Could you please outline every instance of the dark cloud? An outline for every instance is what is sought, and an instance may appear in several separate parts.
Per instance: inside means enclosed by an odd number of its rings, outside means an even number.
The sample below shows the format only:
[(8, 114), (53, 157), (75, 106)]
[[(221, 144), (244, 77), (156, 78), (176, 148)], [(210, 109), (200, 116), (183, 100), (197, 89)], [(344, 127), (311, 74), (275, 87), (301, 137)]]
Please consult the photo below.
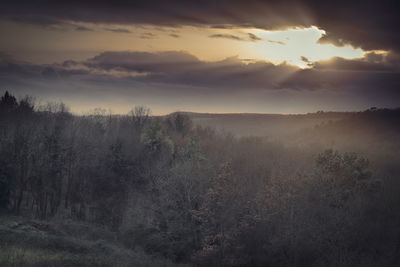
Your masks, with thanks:
[(381, 63), (385, 61), (387, 56), (383, 55), (385, 54), (380, 54), (373, 52), (368, 52), (370, 53), (366, 53), (364, 57), (365, 57), (366, 61), (376, 63)]
[(205, 62), (185, 52), (170, 51), (170, 52), (149, 53), (143, 52), (105, 52), (87, 61), (81, 63), (90, 68), (100, 70), (145, 73), (132, 79), (150, 83), (156, 82), (159, 83), (169, 83), (214, 88), (244, 88), (273, 89), (277, 87), (278, 83), (299, 68), (285, 64), (277, 65), (267, 62), (254, 62), (246, 64), (236, 57), (228, 58), (224, 60), (215, 62)]
[(269, 40), (265, 40), (268, 42), (282, 45), (285, 45), (285, 43), (281, 41)]
[(45, 79), (65, 79), (76, 78), (88, 80), (97, 80), (101, 77), (116, 80), (122, 79), (134, 82), (140, 82), (147, 85), (152, 84), (174, 84), (180, 86), (188, 86), (202, 88), (227, 90), (225, 89), (240, 90), (244, 88), (255, 89), (274, 89), (278, 88), (279, 83), (298, 70), (297, 67), (285, 64), (277, 65), (267, 62), (259, 62), (245, 63), (234, 57), (215, 62), (208, 62), (202, 61), (192, 55), (185, 52), (172, 51), (155, 53), (141, 52), (105, 52), (85, 61), (66, 61), (61, 64), (43, 65), (24, 64), (16, 62), (8, 61), (0, 68), (3, 78), (7, 76), (17, 80), (28, 78)]
[(256, 35), (252, 33), (248, 33), (249, 39), (253, 41), (259, 41), (263, 39), (261, 38)]
[(3, 10), (0, 10), (0, 18), (17, 22), (21, 23), (25, 23), (37, 25), (42, 26), (48, 26), (60, 24), (65, 24), (65, 21), (60, 19), (56, 16), (39, 14), (30, 14), (18, 15), (19, 12), (17, 10), (16, 14), (9, 13), (7, 14), (2, 13)]
[(104, 30), (117, 33), (131, 33), (131, 31), (127, 29), (121, 28), (104, 28)]
[(176, 70), (174, 71), (184, 71), (187, 67), (199, 64), (201, 61), (194, 56), (186, 52), (172, 51), (167, 51), (163, 52), (154, 53), (146, 52), (104, 52), (88, 60), (81, 63), (90, 68), (109, 70), (122, 70), (140, 72), (159, 72)]
[(400, 106), (400, 68), (397, 64), (396, 55), (386, 55), (381, 59), (378, 54), (367, 56), (363, 59), (349, 60), (341, 58), (309, 63), (310, 68), (302, 69), (286, 64), (275, 65), (264, 61), (244, 61), (234, 57), (215, 62), (203, 61), (186, 52), (180, 51), (166, 51), (157, 53), (141, 52), (105, 52), (87, 60), (81, 61), (70, 60), (59, 64), (33, 64), (17, 61), (0, 52), (0, 88), (31, 89), (34, 95), (39, 92), (50, 95), (70, 95), (76, 93), (89, 95), (102, 93), (106, 98), (112, 95), (129, 94), (136, 95), (139, 89), (141, 95), (167, 95), (171, 98), (188, 98), (201, 95), (207, 101), (218, 98), (223, 103), (225, 97), (238, 103), (244, 98), (248, 99), (250, 107), (252, 101), (258, 102), (267, 95), (273, 96), (282, 103), (296, 99), (307, 102), (305, 109), (318, 97), (330, 104), (335, 96), (335, 103), (343, 109), (355, 109), (350, 103), (359, 103), (360, 107), (377, 106)]
[(301, 56), (300, 58), (303, 62), (308, 63), (310, 63), (309, 59), (307, 57)]
[(74, 29), (77, 31), (93, 31), (93, 29), (83, 26), (78, 26)]
[(332, 42), (338, 45), (349, 44), (361, 47), (366, 50), (379, 49), (384, 49), (388, 50), (393, 49), (400, 50), (400, 37), (396, 32), (400, 26), (400, 20), (397, 14), (400, 7), (400, 3), (397, 1), (384, 0), (380, 1), (369, 0), (361, 2), (357, 1), (325, 1), (319, 5), (316, 0), (311, 3), (317, 5), (319, 14), (315, 24), (325, 29), (327, 33), (321, 41)]
[[(324, 89), (335, 90), (348, 87), (371, 88), (371, 85), (376, 86), (376, 90), (381, 90), (379, 83), (386, 84), (398, 84), (400, 80), (400, 67), (388, 61), (377, 63), (366, 57), (362, 59), (350, 60), (339, 58), (311, 63), (307, 58), (303, 57), (303, 61), (307, 62), (311, 68), (302, 70), (297, 67), (285, 64), (276, 65), (263, 61), (246, 61), (233, 57), (215, 62), (202, 61), (187, 52), (179, 51), (166, 51), (157, 53), (143, 52), (105, 52), (84, 61), (66, 61), (61, 64), (43, 65), (37, 65), (15, 61), (5, 56), (0, 61), (0, 70), (5, 75), (11, 75), (15, 77), (33, 76), (50, 77), (69, 77), (79, 75), (85, 75), (94, 77), (107, 75), (111, 79), (118, 79), (122, 77), (132, 80), (148, 83), (187, 85), (198, 87), (217, 88), (257, 89), (276, 90), (282, 89), (301, 90), (320, 90)], [(376, 82), (370, 83), (371, 77), (376, 78)]]
[[(369, 53), (365, 58), (359, 59), (355, 59), (351, 60), (338, 57), (335, 57), (329, 60), (325, 60), (312, 63), (313, 68), (317, 70), (325, 70), (347, 72), (383, 72), (400, 73), (400, 68), (394, 64), (386, 61), (383, 55), (379, 55), (374, 53)], [(379, 61), (376, 60), (379, 59)]]
[(180, 38), (180, 35), (173, 33), (169, 34), (170, 37), (176, 38)]
[(400, 25), (400, 18), (398, 14), (400, 7), (400, 1), (386, 0), (378, 1), (374, 0), (356, 1), (341, 0), (331, 1), (307, 0), (285, 0), (281, 1), (263, 0), (250, 0), (246, 1), (234, 0), (216, 0), (194, 1), (181, 0), (163, 1), (159, 0), (133, 1), (115, 0), (112, 4), (108, 1), (102, 0), (98, 1), (84, 0), (77, 1), (24, 0), (3, 2), (0, 12), (0, 18), (40, 24), (51, 24), (63, 21), (76, 21), (100, 23), (129, 24), (180, 25), (205, 25), (223, 28), (247, 26), (269, 29), (281, 29), (294, 26), (305, 27), (316, 25), (328, 31), (321, 41), (330, 42), (340, 45), (348, 43), (368, 50), (377, 49), (393, 50), (400, 51), (400, 36), (398, 32)]
[(247, 36), (243, 37), (235, 36), (237, 35), (227, 34), (213, 34), (208, 37), (213, 38), (220, 38), (233, 40), (240, 41), (251, 41), (253, 42), (263, 40), (256, 35), (252, 33), (247, 33)]
[(307, 64), (312, 68), (302, 70), (295, 73), (291, 77), (281, 84), (281, 88), (288, 88), (300, 90), (319, 90), (340, 91), (346, 94), (346, 91), (355, 92), (362, 98), (365, 94), (380, 98), (385, 98), (389, 100), (397, 99), (395, 101), (399, 106), (400, 102), (400, 67), (393, 63), (383, 59), (377, 63), (374, 58), (371, 61), (371, 56), (365, 58), (349, 60), (337, 57), (332, 59), (315, 62)]
[(313, 65), (313, 64), (307, 57), (303, 56), (300, 57), (300, 58), (303, 62), (307, 64), (308, 67), (312, 67)]
[(231, 24), (227, 25), (219, 24), (217, 25), (211, 25), (210, 28), (219, 29), (231, 29), (235, 28), (235, 26)]
[(156, 35), (150, 32), (144, 32), (146, 33), (142, 33), (140, 36), (141, 39), (152, 39), (156, 38)]
[(214, 35), (209, 35), (210, 38), (219, 38), (228, 39), (240, 41), (241, 41), (245, 40), (243, 39), (242, 38), (235, 35), (227, 34), (212, 34)]

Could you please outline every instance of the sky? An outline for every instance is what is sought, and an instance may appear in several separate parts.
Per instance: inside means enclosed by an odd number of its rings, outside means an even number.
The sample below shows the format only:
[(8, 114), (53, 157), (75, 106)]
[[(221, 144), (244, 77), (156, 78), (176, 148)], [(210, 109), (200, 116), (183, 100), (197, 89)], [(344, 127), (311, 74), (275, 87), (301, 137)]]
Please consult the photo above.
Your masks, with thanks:
[(40, 103), (51, 101), (61, 101), (67, 104), (73, 113), (82, 114), (100, 107), (115, 113), (126, 113), (136, 105), (148, 106), (154, 114), (165, 114), (176, 111), (231, 113), (303, 113), (319, 111), (358, 111), (372, 107), (391, 108), (400, 107), (400, 37), (398, 33), (400, 4), (395, 1), (339, 1), (293, 0), (273, 1), (202, 0), (92, 1), (52, 1), (46, 0), (6, 1), (0, 10), (0, 94), (7, 90), (17, 96), (31, 95)]

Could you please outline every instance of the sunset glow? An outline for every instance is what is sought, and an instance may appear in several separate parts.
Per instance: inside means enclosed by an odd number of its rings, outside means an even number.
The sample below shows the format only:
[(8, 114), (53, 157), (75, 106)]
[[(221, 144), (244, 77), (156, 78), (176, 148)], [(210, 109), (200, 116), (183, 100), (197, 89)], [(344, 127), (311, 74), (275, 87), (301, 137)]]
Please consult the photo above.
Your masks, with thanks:
[[(325, 108), (340, 110), (356, 110), (378, 105), (393, 107), (398, 103), (399, 57), (396, 27), (387, 27), (391, 22), (381, 22), (392, 17), (375, 17), (376, 10), (385, 9), (385, 6), (360, 6), (347, 3), (348, 7), (339, 12), (329, 12), (336, 9), (336, 4), (310, 5), (301, 1), (293, 3), (251, 0), (247, 5), (233, 0), (228, 6), (218, 3), (202, 4), (198, 3), (182, 4), (162, 2), (113, 5), (99, 1), (99, 6), (84, 4), (75, 6), (45, 2), (18, 4), (7, 4), (0, 14), (0, 85), (2, 89), (14, 90), (17, 95), (32, 94), (43, 102), (63, 99), (75, 113), (86, 112), (98, 106), (120, 113), (126, 112), (138, 103), (150, 106), (157, 115), (179, 110), (222, 112), (273, 112), (282, 113), (314, 111)], [(357, 10), (353, 14), (343, 10)], [(384, 89), (378, 87), (385, 83)]]

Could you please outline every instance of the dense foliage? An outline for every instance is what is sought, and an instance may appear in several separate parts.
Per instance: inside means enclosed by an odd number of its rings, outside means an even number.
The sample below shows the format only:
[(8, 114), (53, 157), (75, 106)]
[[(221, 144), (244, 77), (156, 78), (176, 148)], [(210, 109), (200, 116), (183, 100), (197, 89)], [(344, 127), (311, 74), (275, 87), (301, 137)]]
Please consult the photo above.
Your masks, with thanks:
[[(120, 242), (127, 248), (142, 247), (147, 253), (162, 255), (173, 261), (203, 266), (393, 266), (400, 264), (400, 211), (399, 166), (396, 158), (385, 159), (385, 166), (378, 159), (372, 163), (358, 153), (352, 153), (301, 145), (289, 147), (257, 137), (236, 138), (229, 134), (217, 133), (209, 128), (196, 127), (186, 114), (176, 113), (162, 117), (150, 116), (150, 110), (139, 106), (124, 116), (108, 115), (100, 109), (86, 116), (73, 116), (62, 103), (36, 107), (29, 97), (19, 100), (7, 93), (0, 99), (0, 204), (2, 211), (47, 220), (54, 218), (66, 218), (105, 226), (118, 234)], [(314, 132), (335, 127), (330, 124)]]

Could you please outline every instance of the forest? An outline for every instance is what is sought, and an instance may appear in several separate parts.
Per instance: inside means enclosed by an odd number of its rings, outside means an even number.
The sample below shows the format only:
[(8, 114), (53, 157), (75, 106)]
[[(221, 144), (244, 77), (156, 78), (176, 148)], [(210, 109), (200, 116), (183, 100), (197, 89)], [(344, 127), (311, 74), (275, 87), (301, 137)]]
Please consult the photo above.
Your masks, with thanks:
[[(360, 112), (338, 113), (322, 112), (300, 115), (281, 115), (268, 121), (242, 115), (231, 115), (229, 120), (213, 114), (203, 115), (179, 112), (163, 116), (152, 116), (149, 108), (137, 105), (126, 115), (115, 115), (99, 108), (85, 115), (72, 114), (64, 103), (37, 104), (31, 96), (17, 98), (7, 92), (0, 99), (0, 266), (400, 266), (400, 109), (370, 109)], [(217, 128), (223, 123), (235, 125), (224, 130)], [(258, 132), (252, 128), (256, 124), (263, 128)]]

